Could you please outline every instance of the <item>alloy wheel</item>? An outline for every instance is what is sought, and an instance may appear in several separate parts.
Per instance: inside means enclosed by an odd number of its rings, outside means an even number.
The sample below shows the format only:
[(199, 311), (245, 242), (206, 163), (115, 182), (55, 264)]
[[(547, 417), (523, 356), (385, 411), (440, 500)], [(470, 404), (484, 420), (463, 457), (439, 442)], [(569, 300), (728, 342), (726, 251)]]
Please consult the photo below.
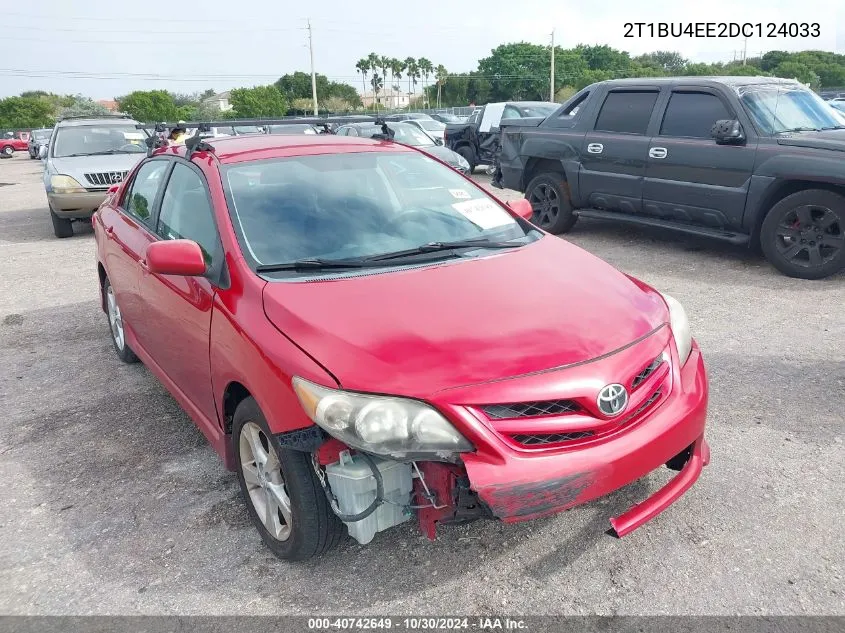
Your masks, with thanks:
[(544, 183), (540, 183), (531, 192), (528, 198), (533, 210), (532, 222), (541, 228), (545, 229), (553, 225), (560, 211), (560, 199), (557, 193), (553, 187)]
[(784, 259), (795, 265), (807, 268), (817, 268), (834, 259), (845, 246), (845, 234), (837, 216), (831, 209), (822, 206), (804, 205), (790, 210), (776, 228), (776, 246), (779, 253)]
[(291, 501), (287, 491), (278, 456), (261, 427), (253, 422), (246, 422), (241, 429), (239, 441), (239, 457), (243, 476), (250, 501), (259, 519), (271, 537), (280, 541), (285, 541), (290, 538), (292, 523)]
[(107, 301), (108, 317), (115, 344), (119, 350), (124, 350), (125, 338), (122, 316), (114, 293), (113, 287), (109, 284), (107, 292)]

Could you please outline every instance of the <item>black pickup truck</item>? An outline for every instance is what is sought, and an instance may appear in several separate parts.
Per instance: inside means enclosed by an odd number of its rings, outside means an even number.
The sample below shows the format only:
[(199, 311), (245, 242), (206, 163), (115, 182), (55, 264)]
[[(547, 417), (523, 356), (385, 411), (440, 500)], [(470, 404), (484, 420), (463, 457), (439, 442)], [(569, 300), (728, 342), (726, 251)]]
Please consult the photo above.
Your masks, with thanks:
[(587, 86), (545, 119), (529, 118), (501, 122), (495, 186), (519, 190), (534, 205), (534, 223), (553, 233), (565, 233), (582, 217), (661, 227), (749, 246), (759, 245), (769, 261), (786, 276), (820, 280), (845, 268), (845, 119), (813, 92), (794, 81), (763, 77), (679, 78), (611, 80)]
[(447, 123), (444, 133), (444, 141), (447, 147), (462, 156), (470, 164), (471, 172), (479, 165), (488, 165), (493, 164), (499, 138), (499, 126), (501, 121), (509, 121), (517, 119), (537, 117), (541, 120), (559, 108), (559, 104), (551, 102), (529, 102), (512, 102), (490, 103), (475, 110), (465, 122)]

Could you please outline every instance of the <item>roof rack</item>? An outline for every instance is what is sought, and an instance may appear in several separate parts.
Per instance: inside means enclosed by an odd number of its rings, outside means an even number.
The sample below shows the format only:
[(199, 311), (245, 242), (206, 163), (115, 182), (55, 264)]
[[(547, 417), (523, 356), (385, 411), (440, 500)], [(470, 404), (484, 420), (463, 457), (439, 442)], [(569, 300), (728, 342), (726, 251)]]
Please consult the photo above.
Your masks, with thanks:
[[(163, 133), (179, 125), (184, 128), (195, 128), (194, 135), (185, 141), (187, 159), (195, 151), (214, 151), (214, 147), (201, 138), (201, 134), (209, 131), (215, 127), (267, 126), (274, 125), (300, 125), (307, 124), (324, 127), (324, 133), (332, 133), (329, 126), (333, 124), (362, 123), (370, 122), (382, 128), (382, 134), (372, 136), (381, 140), (392, 140), (395, 132), (389, 128), (388, 123), (382, 116), (368, 116), (364, 118), (347, 116), (348, 117), (317, 117), (266, 119), (233, 119), (218, 121), (188, 121), (148, 123), (138, 123), (135, 128), (146, 130), (152, 130), (156, 133)], [(153, 133), (146, 141), (149, 156), (156, 149), (167, 145)]]
[(61, 121), (83, 119), (106, 119), (110, 118), (119, 119), (131, 119), (132, 117), (128, 114), (106, 113), (108, 114), (99, 114), (71, 115), (58, 117), (57, 121)]

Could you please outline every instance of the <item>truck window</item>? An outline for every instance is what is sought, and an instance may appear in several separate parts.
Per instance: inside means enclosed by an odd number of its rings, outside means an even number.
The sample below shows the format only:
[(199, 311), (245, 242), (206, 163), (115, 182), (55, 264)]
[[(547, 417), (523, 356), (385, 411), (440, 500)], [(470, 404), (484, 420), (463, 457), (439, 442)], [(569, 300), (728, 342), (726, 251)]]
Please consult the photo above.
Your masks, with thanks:
[(586, 101), (590, 94), (589, 90), (583, 94), (576, 100), (562, 111), (558, 116), (563, 117), (573, 116), (577, 115), (581, 105)]
[(644, 135), (647, 130), (649, 121), (658, 95), (658, 91), (615, 91), (608, 94), (603, 104), (594, 128), (599, 131)]
[(717, 96), (707, 93), (683, 92), (674, 92), (671, 96), (663, 119), (660, 131), (661, 136), (704, 138), (710, 138), (710, 130), (717, 120), (735, 118), (729, 112), (722, 101)]

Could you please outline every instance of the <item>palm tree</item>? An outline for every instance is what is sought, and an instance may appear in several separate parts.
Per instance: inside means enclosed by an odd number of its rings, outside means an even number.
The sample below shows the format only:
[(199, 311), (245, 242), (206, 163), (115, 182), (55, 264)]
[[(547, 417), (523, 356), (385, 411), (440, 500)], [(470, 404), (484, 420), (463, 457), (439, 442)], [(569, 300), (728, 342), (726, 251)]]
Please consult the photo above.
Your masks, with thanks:
[(390, 66), (391, 59), (388, 57), (383, 55), (379, 57), (379, 63), (378, 65), (382, 72), (382, 78), (385, 82), (387, 78), (387, 73)]
[(361, 58), (356, 64), (356, 71), (362, 74), (362, 80), (363, 92), (366, 92), (367, 74), (371, 68), (369, 62), (368, 58)]
[(377, 111), (378, 111), (378, 94), (379, 90), (383, 87), (383, 82), (382, 77), (379, 76), (377, 72), (374, 72), (370, 82), (373, 89), (374, 97), (374, 104)]
[[(404, 62), (396, 58), (392, 58), (390, 64), (392, 82), (394, 82), (401, 79), (406, 66)], [(396, 90), (397, 94), (401, 89), (401, 87), (397, 87)]]
[(442, 64), (437, 66), (435, 70), (435, 76), (437, 83), (437, 106), (438, 108), (442, 107), (442, 89), (448, 77), (448, 73), (445, 67)]
[(416, 80), (419, 76), (419, 72), (417, 62), (413, 57), (409, 57), (404, 60), (407, 72), (409, 91), (408, 89), (409, 103), (409, 110), (410, 108), (412, 81), (414, 86), (414, 95), (415, 91)]
[(428, 78), (434, 69), (432, 62), (426, 58), (420, 58), (417, 63), (423, 79), (423, 86), (424, 102), (427, 106), (428, 102), (427, 87)]

